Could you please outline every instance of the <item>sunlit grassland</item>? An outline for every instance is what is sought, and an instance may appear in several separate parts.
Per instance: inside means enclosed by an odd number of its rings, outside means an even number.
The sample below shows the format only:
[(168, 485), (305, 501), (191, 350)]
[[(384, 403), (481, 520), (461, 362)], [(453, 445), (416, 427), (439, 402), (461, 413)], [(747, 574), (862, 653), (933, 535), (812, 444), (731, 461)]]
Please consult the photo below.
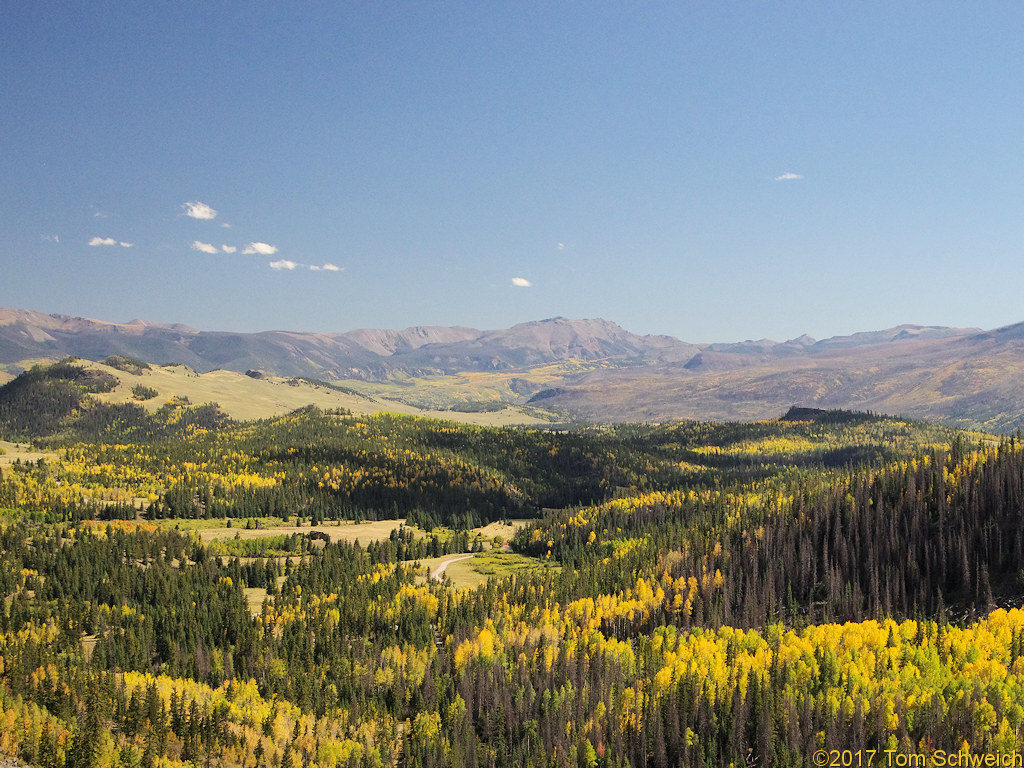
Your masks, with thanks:
[(243, 592), (252, 615), (260, 615), (263, 603), (269, 594), (266, 589), (261, 587), (256, 588), (244, 587)]
[[(193, 404), (217, 403), (222, 410), (234, 419), (251, 420), (280, 415), (307, 405), (313, 405), (325, 409), (343, 408), (358, 413), (369, 413), (387, 409), (385, 405), (371, 399), (298, 380), (275, 377), (254, 378), (235, 372), (220, 370), (200, 374), (183, 365), (153, 367), (131, 374), (99, 363), (83, 363), (117, 377), (120, 383), (113, 391), (95, 396), (99, 400), (112, 403), (134, 402), (152, 413), (172, 398), (186, 398)], [(139, 384), (157, 391), (157, 396), (146, 400), (137, 400), (132, 391)]]
[(530, 519), (511, 519), (506, 521), (496, 521), (482, 527), (472, 529), (471, 534), (479, 534), (488, 539), (492, 539), (496, 536), (501, 536), (507, 540), (511, 538), (518, 530), (537, 521)]
[(59, 454), (55, 452), (42, 451), (28, 444), (0, 440), (0, 466), (5, 466), (13, 464), (17, 461), (26, 462), (34, 462), (40, 459), (48, 461), (58, 458)]
[[(332, 541), (359, 541), (363, 543), (388, 539), (394, 530), (406, 525), (406, 518), (373, 521), (355, 522), (346, 520), (330, 521), (315, 525), (297, 525), (290, 520), (286, 523), (280, 517), (256, 517), (252, 518), (213, 518), (207, 519), (171, 518), (152, 521), (161, 528), (185, 531), (195, 531), (204, 542), (234, 538), (249, 539), (295, 534), (307, 534), (313, 531), (320, 531), (330, 536)], [(535, 521), (524, 519), (512, 519), (507, 521), (496, 521), (470, 530), (470, 542), (478, 537), (490, 543), (496, 535), (509, 540), (521, 528)], [(449, 528), (439, 527), (429, 532), (443, 542), (447, 540), (455, 533)], [(415, 526), (405, 526), (412, 531), (415, 538), (420, 538), (428, 534)], [(247, 523), (258, 527), (246, 528)]]
[[(246, 530), (235, 520), (231, 528), (226, 527), (223, 520), (158, 520), (160, 527), (175, 528), (180, 523), (180, 530), (194, 530), (204, 543), (229, 540), (235, 538), (250, 539), (321, 531), (331, 536), (331, 541), (342, 541), (366, 543), (387, 539), (392, 532), (405, 524), (404, 519), (355, 523), (348, 521), (309, 526), (282, 525), (280, 518), (257, 518), (264, 527)], [(534, 521), (523, 519), (499, 521), (470, 530), (470, 543), (481, 538), (484, 551), (476, 553), (470, 558), (451, 563), (444, 571), (455, 588), (477, 586), (491, 577), (501, 577), (519, 572), (557, 568), (557, 565), (504, 550), (493, 548), (492, 543), (496, 535), (508, 540), (522, 527)], [(427, 568), (432, 574), (441, 563), (465, 556), (465, 552), (415, 560), (424, 570), (419, 581), (425, 583)], [(265, 590), (246, 590), (251, 605), (257, 613), (266, 594)], [(430, 533), (443, 541), (455, 533), (451, 529), (438, 528)], [(302, 561), (302, 557), (287, 557), (274, 555), (274, 559), (282, 564), (289, 559), (294, 564)], [(407, 526), (417, 539), (428, 534), (415, 526)], [(244, 557), (239, 560), (244, 563), (263, 558)]]
[[(496, 537), (500, 537), (507, 541), (512, 538), (519, 529), (537, 521), (533, 519), (520, 518), (492, 522), (485, 526), (470, 529), (469, 534), (471, 543), (478, 538), (486, 542), (490, 542)], [(456, 532), (451, 528), (439, 526), (430, 531), (430, 535), (434, 536), (443, 542), (451, 538)], [(417, 535), (426, 535), (414, 526), (410, 527)]]
[[(443, 572), (455, 589), (474, 587), (484, 583), (491, 577), (499, 578), (515, 574), (560, 569), (557, 564), (507, 551), (491, 550), (474, 554), (472, 557), (451, 562)], [(446, 555), (441, 557), (421, 559), (417, 561), (424, 570), (416, 580), (420, 583), (426, 583), (428, 569), (432, 575), (444, 561), (451, 561), (463, 555)]]
[(49, 365), (57, 362), (57, 359), (41, 357), (42, 358), (28, 358), (16, 362), (4, 363), (0, 363), (0, 386), (14, 379), (23, 371), (27, 370), (36, 365)]
[[(101, 370), (116, 377), (120, 383), (111, 392), (94, 395), (98, 400), (110, 403), (137, 403), (151, 413), (173, 398), (185, 398), (193, 404), (215, 403), (233, 419), (245, 421), (279, 416), (309, 405), (324, 409), (344, 409), (360, 415), (388, 412), (451, 420), (483, 426), (537, 424), (551, 422), (551, 416), (535, 409), (525, 409), (510, 403), (493, 411), (467, 412), (451, 409), (451, 405), (492, 399), (472, 387), (463, 394), (450, 397), (429, 395), (422, 398), (409, 399), (399, 396), (407, 387), (363, 382), (345, 381), (333, 386), (304, 379), (265, 375), (257, 379), (233, 371), (217, 370), (200, 374), (183, 365), (155, 366), (131, 374), (100, 363), (81, 361), (84, 366)], [(156, 390), (158, 396), (139, 401), (132, 392), (138, 384)], [(437, 391), (460, 391), (461, 384), (457, 381), (437, 383)], [(438, 377), (445, 380), (458, 377)]]
[[(232, 527), (228, 528), (225, 520), (164, 520), (159, 522), (162, 526), (175, 528), (178, 523), (187, 523), (180, 526), (182, 530), (196, 530), (203, 542), (236, 538), (249, 539), (296, 534), (307, 534), (314, 531), (322, 532), (330, 536), (331, 541), (344, 541), (353, 542), (357, 540), (363, 543), (387, 539), (393, 531), (404, 525), (405, 519), (374, 521), (356, 523), (349, 521), (331, 521), (314, 526), (308, 525), (283, 524), (281, 518), (255, 518), (254, 521), (263, 527), (245, 529), (245, 520), (236, 519), (232, 521)], [(203, 525), (208, 523), (220, 523), (220, 525)]]
[[(420, 409), (459, 413), (460, 409), (476, 407), (484, 404), (495, 408), (503, 404), (521, 403), (529, 396), (522, 390), (531, 388), (538, 389), (558, 383), (567, 376), (617, 366), (607, 361), (587, 361), (571, 360), (537, 367), (495, 372), (462, 372), (440, 376), (425, 376), (417, 377), (397, 374), (389, 382), (351, 380), (337, 382), (345, 387), (368, 397), (381, 398), (414, 406)], [(551, 420), (551, 415), (539, 409), (528, 408), (525, 415), (532, 415), (537, 423)], [(500, 425), (501, 421), (479, 421), (483, 425)], [(496, 418), (502, 411), (494, 411), (489, 414)], [(462, 416), (472, 414), (460, 414), (458, 420), (463, 421)], [(487, 412), (476, 415), (486, 416)]]

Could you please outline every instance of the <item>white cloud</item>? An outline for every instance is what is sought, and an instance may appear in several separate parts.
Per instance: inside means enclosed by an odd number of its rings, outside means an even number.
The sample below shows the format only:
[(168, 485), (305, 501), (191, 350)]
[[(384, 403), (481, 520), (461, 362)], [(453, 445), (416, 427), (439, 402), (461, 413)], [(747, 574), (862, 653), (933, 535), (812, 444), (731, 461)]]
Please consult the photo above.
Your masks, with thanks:
[(788, 172), (775, 177), (774, 178), (775, 181), (780, 181), (799, 180), (804, 178), (802, 175), (790, 172)]
[(192, 249), (209, 254), (217, 254), (219, 252), (216, 246), (196, 240), (192, 244)]
[(59, 243), (60, 239), (58, 235), (44, 234), (40, 236), (42, 240), (55, 243)]
[(133, 243), (122, 241), (118, 241), (110, 237), (104, 238), (98, 237), (94, 237), (87, 243), (91, 246), (113, 246), (118, 245), (125, 248), (129, 248), (133, 246)]
[(289, 270), (304, 269), (315, 272), (322, 271), (340, 272), (345, 269), (330, 263), (326, 263), (322, 265), (314, 265), (287, 260), (281, 260), (269, 262), (269, 266), (273, 269), (278, 270)]
[(278, 249), (274, 246), (260, 242), (252, 242), (247, 245), (243, 252), (245, 254), (273, 255)]
[(222, 245), (221, 250), (226, 253), (231, 254), (235, 253), (237, 250), (237, 246)]
[(513, 286), (520, 287), (531, 287), (532, 283), (528, 280), (524, 278), (520, 277), (513, 277), (512, 282)]
[(191, 201), (183, 204), (184, 211), (184, 215), (192, 218), (204, 220), (213, 220), (217, 215), (217, 211), (208, 205), (198, 201)]
[(563, 242), (558, 242), (557, 245), (557, 250), (561, 251), (565, 250), (566, 246)]

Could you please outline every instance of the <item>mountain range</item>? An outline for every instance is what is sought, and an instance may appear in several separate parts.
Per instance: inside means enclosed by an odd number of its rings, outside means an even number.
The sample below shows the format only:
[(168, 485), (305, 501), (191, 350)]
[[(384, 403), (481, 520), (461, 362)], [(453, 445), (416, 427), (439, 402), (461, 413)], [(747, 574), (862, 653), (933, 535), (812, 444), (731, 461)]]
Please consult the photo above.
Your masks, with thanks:
[(350, 383), (360, 391), (376, 393), (387, 388), (389, 398), (415, 400), (427, 384), (460, 402), (481, 397), (554, 409), (576, 418), (595, 421), (663, 421), (684, 418), (723, 420), (773, 418), (792, 406), (870, 410), (995, 431), (1011, 431), (1024, 424), (1024, 323), (993, 330), (910, 325), (819, 340), (804, 336), (781, 342), (766, 339), (733, 343), (694, 344), (670, 336), (634, 334), (609, 321), (556, 318), (519, 324), (503, 330), (481, 330), (465, 327), (418, 326), (401, 330), (364, 329), (339, 333), (266, 332), (244, 333), (202, 331), (178, 324), (160, 324), (139, 320), (117, 323), (14, 309), (0, 309), (0, 366), (15, 373), (24, 361), (74, 356), (95, 360), (121, 354), (155, 364), (184, 364), (199, 372), (221, 369)]
[(502, 371), (573, 359), (586, 360), (612, 359), (637, 363), (687, 361), (701, 348), (667, 336), (637, 336), (605, 320), (568, 320), (561, 318), (520, 324), (505, 330), (485, 331), (464, 327), (417, 326), (402, 330), (364, 329), (340, 333), (301, 333), (285, 331), (246, 333), (200, 331), (181, 324), (158, 324), (140, 320), (116, 323), (13, 309), (0, 309), (0, 364), (41, 357), (77, 356), (93, 360), (117, 353), (151, 362), (184, 364), (200, 372), (218, 369), (242, 371), (259, 368), (278, 375), (371, 380), (385, 378), (399, 372), (409, 375), (444, 375), (465, 371)]

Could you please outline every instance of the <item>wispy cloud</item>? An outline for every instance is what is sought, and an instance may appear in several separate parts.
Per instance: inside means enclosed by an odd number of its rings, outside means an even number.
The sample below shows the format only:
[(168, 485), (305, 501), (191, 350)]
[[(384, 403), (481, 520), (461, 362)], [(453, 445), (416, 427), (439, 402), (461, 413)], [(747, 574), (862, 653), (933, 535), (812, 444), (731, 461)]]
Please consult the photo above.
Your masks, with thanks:
[(274, 246), (260, 242), (250, 242), (243, 251), (244, 254), (273, 255), (279, 250)]
[(775, 177), (774, 178), (775, 181), (783, 181), (800, 180), (804, 178), (802, 175), (790, 172), (788, 172)]
[(217, 217), (217, 211), (207, 204), (197, 201), (190, 201), (183, 204), (184, 214), (189, 217), (202, 220), (211, 220)]
[(41, 234), (41, 239), (48, 242), (59, 243), (60, 239), (58, 235), (50, 234)]
[(512, 277), (512, 285), (518, 287), (531, 287), (532, 283), (528, 280), (524, 278), (520, 277)]
[(327, 263), (320, 265), (316, 265), (301, 263), (289, 260), (269, 261), (269, 265), (272, 269), (279, 270), (288, 270), (305, 269), (311, 271), (318, 271), (341, 272), (345, 268), (339, 267), (331, 263)]
[(222, 245), (221, 250), (226, 253), (231, 254), (235, 253), (237, 250), (237, 246)]
[(97, 236), (91, 239), (88, 244), (91, 246), (116, 246), (118, 245), (125, 248), (130, 248), (133, 244), (129, 242), (118, 241), (111, 237), (103, 238)]
[(218, 248), (212, 244), (206, 243), (197, 240), (192, 243), (192, 249), (198, 251), (209, 254), (215, 254), (219, 253)]

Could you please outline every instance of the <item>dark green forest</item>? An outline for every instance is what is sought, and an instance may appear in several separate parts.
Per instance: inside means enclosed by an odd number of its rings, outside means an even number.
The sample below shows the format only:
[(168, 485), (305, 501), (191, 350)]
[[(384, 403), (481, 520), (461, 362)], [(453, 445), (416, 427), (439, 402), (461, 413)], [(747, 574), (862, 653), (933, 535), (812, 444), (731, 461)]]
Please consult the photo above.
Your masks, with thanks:
[[(966, 765), (965, 759), (1013, 759), (1024, 743), (1024, 454), (1019, 437), (982, 435), (872, 414), (796, 409), (776, 421), (490, 429), (396, 415), (363, 416), (306, 409), (263, 422), (233, 423), (214, 406), (169, 402), (150, 415), (137, 405), (105, 406), (89, 396), (103, 387), (68, 363), (27, 372), (0, 390), (0, 439), (33, 445), (42, 458), (22, 461), (11, 452), (0, 466), (0, 753), (40, 766), (643, 766)], [(466, 588), (426, 576), (421, 560), (482, 550), (475, 527), (499, 520), (522, 520), (509, 546), (529, 566)], [(388, 533), (370, 541), (322, 540), (301, 532), (333, 520), (396, 521)], [(231, 524), (235, 536), (205, 541), (198, 529)]]

